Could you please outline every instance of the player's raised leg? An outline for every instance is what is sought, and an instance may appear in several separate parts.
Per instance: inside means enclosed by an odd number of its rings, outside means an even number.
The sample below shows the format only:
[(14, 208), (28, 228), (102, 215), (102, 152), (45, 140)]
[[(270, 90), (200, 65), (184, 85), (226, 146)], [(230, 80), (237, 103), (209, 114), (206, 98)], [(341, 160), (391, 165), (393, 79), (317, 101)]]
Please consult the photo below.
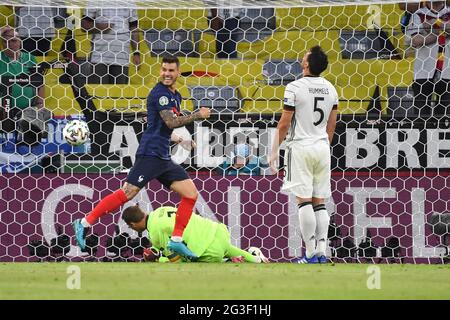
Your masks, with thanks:
[(198, 257), (183, 243), (182, 239), (183, 233), (191, 217), (198, 195), (197, 189), (191, 178), (179, 181), (175, 181), (171, 184), (170, 188), (181, 196), (181, 200), (177, 210), (174, 230), (168, 245), (168, 249), (184, 256), (190, 259), (195, 259)]
[(317, 244), (316, 247), (316, 254), (319, 263), (327, 263), (326, 252), (327, 242), (328, 236), (328, 232), (330, 219), (325, 207), (324, 200), (319, 198), (313, 198), (313, 207), (316, 218), (316, 227), (315, 236)]
[(100, 217), (105, 215), (108, 213), (113, 212), (119, 208), (124, 204), (135, 197), (139, 192), (140, 188), (129, 183), (125, 182), (124, 186), (120, 189), (108, 195), (102, 199), (86, 217), (74, 221), (73, 226), (77, 243), (79, 247), (83, 250), (85, 249), (85, 241), (86, 235), (88, 228), (94, 224)]

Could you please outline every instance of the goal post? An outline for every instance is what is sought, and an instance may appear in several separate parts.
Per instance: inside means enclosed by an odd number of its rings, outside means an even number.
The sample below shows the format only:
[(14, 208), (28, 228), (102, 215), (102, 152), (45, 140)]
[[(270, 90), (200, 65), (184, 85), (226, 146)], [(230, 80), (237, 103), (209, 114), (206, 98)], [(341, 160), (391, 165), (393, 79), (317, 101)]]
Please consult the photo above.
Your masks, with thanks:
[[(86, 215), (102, 197), (121, 187), (131, 166), (142, 134), (146, 127), (146, 99), (151, 89), (158, 81), (162, 55), (171, 54), (180, 58), (181, 73), (176, 86), (183, 97), (182, 110), (190, 113), (203, 106), (213, 109), (212, 117), (174, 130), (186, 141), (195, 141), (196, 149), (175, 144), (172, 148), (172, 160), (186, 168), (200, 193), (196, 206), (198, 214), (228, 225), (233, 244), (242, 248), (259, 247), (272, 261), (286, 262), (304, 254), (294, 196), (280, 192), (283, 177), (284, 151), (280, 154), (280, 174), (275, 174), (267, 167), (267, 159), (281, 113), (286, 85), (302, 76), (301, 59), (310, 47), (320, 45), (328, 55), (329, 65), (323, 76), (335, 86), (339, 95), (338, 122), (332, 146), (332, 196), (326, 204), (331, 218), (328, 257), (337, 262), (371, 262), (442, 263), (448, 261), (450, 218), (450, 111), (436, 94), (430, 96), (430, 105), (440, 111), (424, 117), (418, 108), (414, 90), (416, 61), (427, 58), (411, 42), (415, 5), (414, 1), (354, 1), (234, 0), (52, 1), (18, 0), (0, 2), (0, 19), (2, 51), (0, 62), (1, 111), (0, 146), (0, 261), (74, 260), (99, 261), (142, 260), (142, 237), (127, 227), (117, 212), (105, 216), (92, 228), (91, 251), (83, 254), (76, 246), (71, 222)], [(11, 110), (35, 106), (38, 100), (52, 113), (41, 133), (32, 141), (26, 140), (28, 129), (6, 126)], [(155, 180), (124, 207), (137, 203), (148, 211), (164, 205), (176, 205), (179, 199)], [(75, 147), (67, 144), (62, 135), (63, 126), (73, 118), (88, 122), (91, 135), (88, 143)], [(26, 66), (12, 75), (10, 57), (14, 49), (3, 32), (10, 27), (20, 42)], [(239, 152), (237, 145), (247, 145), (248, 163), (253, 169), (245, 174), (233, 175), (227, 169)], [(119, 74), (98, 71), (99, 64), (121, 65)], [(216, 12), (227, 17), (226, 28), (217, 28), (214, 23)], [(102, 41), (120, 41), (116, 49), (106, 49)], [(94, 30), (95, 22), (108, 24), (103, 31)], [(130, 239), (120, 244), (114, 240), (126, 233)]]

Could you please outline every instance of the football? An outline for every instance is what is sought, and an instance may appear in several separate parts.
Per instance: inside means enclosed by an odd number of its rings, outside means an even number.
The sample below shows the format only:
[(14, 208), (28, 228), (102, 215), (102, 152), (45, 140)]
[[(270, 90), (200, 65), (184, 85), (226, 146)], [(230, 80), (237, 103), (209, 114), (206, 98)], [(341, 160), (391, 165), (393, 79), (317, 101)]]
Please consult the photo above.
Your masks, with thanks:
[(259, 262), (264, 263), (269, 263), (269, 259), (266, 257), (265, 257), (260, 248), (255, 247), (249, 247), (247, 251), (254, 256), (258, 257), (259, 258)]
[(67, 123), (63, 129), (63, 136), (67, 143), (74, 146), (78, 146), (84, 144), (87, 140), (89, 136), (89, 130), (88, 126), (86, 122), (81, 120), (72, 120)]

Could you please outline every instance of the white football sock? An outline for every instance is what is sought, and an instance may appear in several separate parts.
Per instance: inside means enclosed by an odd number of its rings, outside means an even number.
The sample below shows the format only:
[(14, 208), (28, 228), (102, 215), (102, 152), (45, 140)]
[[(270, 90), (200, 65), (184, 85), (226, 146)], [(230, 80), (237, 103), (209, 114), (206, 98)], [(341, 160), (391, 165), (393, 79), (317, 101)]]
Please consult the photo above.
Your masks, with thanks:
[(314, 206), (314, 210), (316, 218), (316, 228), (315, 235), (317, 243), (316, 254), (319, 256), (326, 255), (327, 241), (328, 232), (330, 219), (324, 204)]
[(171, 236), (171, 240), (175, 242), (181, 242), (183, 241), (182, 237), (178, 236)]
[(310, 202), (305, 202), (299, 205), (299, 216), (301, 235), (306, 247), (306, 257), (311, 258), (315, 253), (316, 241), (315, 237), (316, 223), (316, 217), (313, 210), (312, 203)]
[(86, 228), (91, 227), (91, 226), (84, 217), (83, 219), (82, 217), (81, 224), (82, 226)]

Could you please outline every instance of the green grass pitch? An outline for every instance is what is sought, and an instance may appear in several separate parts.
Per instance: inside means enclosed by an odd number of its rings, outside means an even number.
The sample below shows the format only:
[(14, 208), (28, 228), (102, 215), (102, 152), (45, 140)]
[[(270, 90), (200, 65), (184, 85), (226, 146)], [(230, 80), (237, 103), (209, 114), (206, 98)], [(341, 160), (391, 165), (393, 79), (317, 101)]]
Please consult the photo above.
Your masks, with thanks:
[[(450, 265), (385, 265), (357, 264), (301, 265), (275, 263), (263, 265), (247, 264), (197, 264), (193, 263), (177, 264), (155, 263), (0, 263), (0, 300), (9, 299), (149, 299), (166, 300), (189, 299), (234, 299), (282, 299), (286, 300), (299, 299), (450, 299)], [(67, 289), (68, 267), (74, 265), (79, 267), (81, 289)], [(368, 279), (375, 274), (366, 272), (369, 266), (380, 267), (380, 289), (369, 290), (367, 286)]]

